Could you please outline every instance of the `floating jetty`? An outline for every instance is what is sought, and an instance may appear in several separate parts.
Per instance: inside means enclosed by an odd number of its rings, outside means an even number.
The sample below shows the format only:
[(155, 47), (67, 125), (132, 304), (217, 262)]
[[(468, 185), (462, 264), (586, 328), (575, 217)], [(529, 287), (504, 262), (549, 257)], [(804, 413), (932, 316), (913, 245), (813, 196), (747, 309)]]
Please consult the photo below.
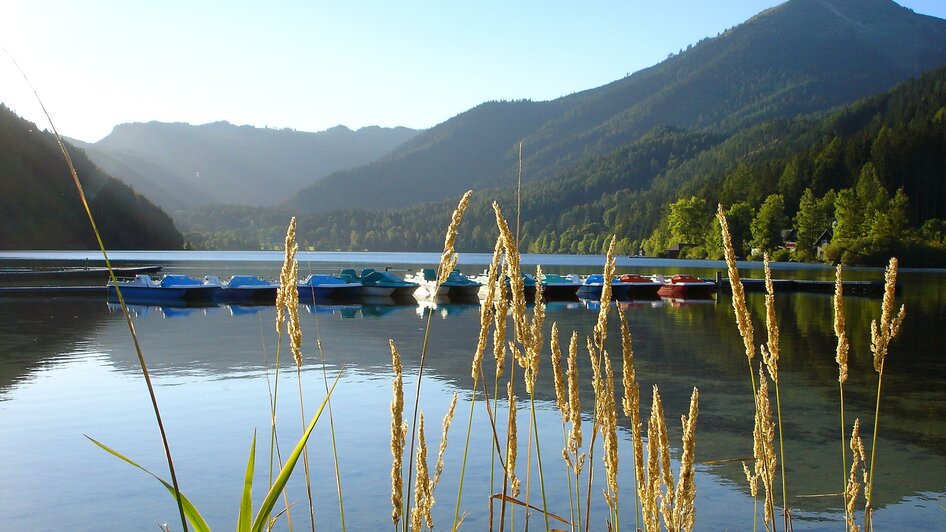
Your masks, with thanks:
[[(69, 268), (43, 269), (0, 269), (0, 282), (28, 282), (74, 280), (98, 280), (104, 283), (109, 279), (109, 270), (104, 267), (71, 267)], [(116, 277), (133, 277), (139, 274), (150, 274), (160, 272), (163, 266), (140, 266), (138, 267), (116, 267), (112, 269)]]
[(0, 287), (0, 298), (66, 298), (103, 297), (108, 295), (108, 289), (104, 286), (17, 286), (13, 287)]
[[(798, 280), (773, 279), (772, 283), (774, 292), (799, 292), (822, 293), (834, 293), (835, 287), (835, 281)], [(882, 295), (884, 291), (884, 281), (842, 281), (844, 295), (860, 295), (875, 296)], [(745, 279), (741, 279), (745, 291), (762, 292), (766, 291), (764, 279)], [(731, 291), (730, 279), (717, 277), (720, 290)]]

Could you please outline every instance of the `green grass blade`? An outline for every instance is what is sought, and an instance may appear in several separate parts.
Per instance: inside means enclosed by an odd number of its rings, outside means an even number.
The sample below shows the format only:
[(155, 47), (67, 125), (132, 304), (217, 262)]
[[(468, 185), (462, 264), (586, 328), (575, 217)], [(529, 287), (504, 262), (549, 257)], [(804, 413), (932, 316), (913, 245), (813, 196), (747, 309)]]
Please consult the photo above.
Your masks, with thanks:
[(256, 431), (254, 431), (245, 476), (237, 527), (237, 532), (250, 532), (252, 524), (252, 488), (255, 463)]
[[(140, 465), (118, 452), (89, 436), (85, 435), (86, 438), (99, 447), (110, 454), (143, 471), (157, 480), (168, 490), (172, 497), (176, 500), (175, 490), (173, 486), (146, 468)], [(179, 493), (183, 508), (184, 513), (187, 519), (194, 528), (196, 532), (211, 532), (211, 529), (194, 505), (185, 497), (183, 493)]]
[(252, 527), (252, 532), (262, 532), (266, 528), (267, 520), (274, 507), (296, 464), (300, 457), (309, 437), (320, 417), (341, 375), (340, 371), (332, 385), (292, 452), (289, 456), (263, 501), (262, 505), (258, 511)]

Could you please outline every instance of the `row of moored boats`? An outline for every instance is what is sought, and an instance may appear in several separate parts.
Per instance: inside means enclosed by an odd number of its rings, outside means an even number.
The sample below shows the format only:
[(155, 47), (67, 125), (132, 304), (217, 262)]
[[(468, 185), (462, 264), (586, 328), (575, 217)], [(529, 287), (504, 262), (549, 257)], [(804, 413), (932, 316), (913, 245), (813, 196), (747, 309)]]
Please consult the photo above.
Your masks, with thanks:
[[(444, 283), (438, 284), (435, 270), (430, 268), (406, 275), (403, 279), (388, 271), (369, 269), (359, 271), (344, 268), (338, 275), (314, 274), (297, 283), (300, 301), (352, 300), (361, 297), (421, 298), (442, 297), (466, 298), (486, 295), (487, 274), (469, 277), (454, 269)], [(168, 274), (159, 279), (141, 273), (131, 280), (108, 283), (112, 294), (118, 286), (124, 298), (133, 302), (202, 301), (274, 303), (279, 284), (253, 275), (235, 275), (224, 281), (213, 275), (198, 279), (178, 274)], [(613, 299), (650, 299), (659, 297), (696, 298), (710, 297), (717, 290), (715, 282), (688, 275), (665, 276), (660, 274), (649, 276), (625, 274), (610, 280)], [(602, 273), (588, 276), (545, 274), (539, 279), (523, 273), (523, 283), (527, 298), (531, 300), (539, 289), (546, 300), (593, 299), (599, 298), (605, 284)]]

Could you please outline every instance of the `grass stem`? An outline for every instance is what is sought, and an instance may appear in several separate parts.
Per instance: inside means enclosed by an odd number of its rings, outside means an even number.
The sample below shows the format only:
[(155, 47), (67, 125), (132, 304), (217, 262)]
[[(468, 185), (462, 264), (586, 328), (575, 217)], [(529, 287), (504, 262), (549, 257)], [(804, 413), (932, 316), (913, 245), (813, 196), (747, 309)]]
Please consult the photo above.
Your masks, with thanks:
[(108, 271), (110, 280), (115, 287), (116, 294), (135, 349), (140, 369), (144, 378), (164, 449), (169, 471), (182, 525), (184, 532), (188, 532), (188, 527), (181, 494), (173, 462), (172, 454), (148, 368), (133, 325), (130, 313), (117, 283), (117, 279), (108, 256), (101, 234), (97, 227), (83, 188), (70, 155), (41, 98), (27, 75), (6, 48), (2, 48), (29, 86), (41, 108), (52, 130), (78, 193), (94, 234)]

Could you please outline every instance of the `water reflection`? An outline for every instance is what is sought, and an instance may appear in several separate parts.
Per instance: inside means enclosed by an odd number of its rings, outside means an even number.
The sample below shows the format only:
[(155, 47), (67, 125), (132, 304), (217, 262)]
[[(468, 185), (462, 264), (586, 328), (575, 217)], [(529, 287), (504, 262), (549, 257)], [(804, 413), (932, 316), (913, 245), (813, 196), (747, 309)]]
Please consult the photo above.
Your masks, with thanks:
[[(751, 456), (752, 402), (747, 363), (728, 298), (700, 300), (657, 300), (616, 302), (626, 315), (633, 335), (637, 375), (643, 391), (658, 383), (669, 419), (686, 411), (691, 387), (700, 387), (701, 402), (697, 438), (697, 461), (706, 462)], [(428, 315), (432, 320), (425, 372), (445, 395), (453, 389), (470, 392), (470, 360), (477, 338), (480, 310), (478, 301), (425, 300), (407, 303), (386, 299), (305, 307), (302, 316), (305, 376), (317, 390), (321, 357), (315, 340), (319, 337), (329, 369), (348, 367), (352, 377), (346, 385), (374, 390), (382, 407), (339, 402), (340, 415), (373, 420), (383, 440), (390, 372), (389, 338), (397, 341), (408, 376), (417, 370)], [(944, 275), (925, 280), (917, 279), (903, 291), (909, 314), (900, 338), (893, 343), (885, 377), (875, 495), (882, 516), (885, 507), (924, 496), (942, 501), (946, 483), (946, 422), (938, 416), (946, 406), (946, 360), (943, 356)], [(789, 490), (793, 496), (835, 493), (840, 489), (837, 383), (830, 295), (787, 294), (776, 299), (782, 347), (781, 379)], [(275, 358), (274, 307), (229, 305), (206, 307), (131, 307), (135, 326), (155, 379), (189, 389), (205, 404), (231, 404), (246, 389), (230, 384), (216, 386), (212, 383), (263, 374)], [(131, 378), (140, 373), (124, 322), (114, 307), (97, 301), (39, 302), (0, 302), (0, 398), (77, 349), (97, 348), (113, 373)], [(879, 313), (879, 300), (849, 296), (844, 299), (851, 346), (851, 378), (845, 386), (848, 425), (858, 416), (864, 426), (872, 424), (876, 381), (869, 350), (869, 324)], [(726, 514), (735, 497), (747, 496), (740, 463), (699, 465), (700, 492), (709, 497), (730, 490), (715, 511), (705, 499), (698, 499), (698, 520), (713, 529), (729, 526)], [(547, 304), (546, 339), (557, 321), (565, 345), (573, 329), (582, 337), (590, 333), (597, 318), (597, 301), (562, 301)], [(795, 498), (791, 505), (814, 523), (821, 519), (837, 520), (839, 499), (828, 497)], [(539, 374), (535, 393), (538, 406), (554, 424), (551, 373), (545, 364)], [(763, 343), (764, 303), (761, 294), (748, 294), (748, 305), (757, 329), (756, 343)], [(616, 319), (611, 320), (607, 348), (619, 374), (621, 349)], [(584, 385), (582, 405), (592, 405), (588, 357), (581, 355), (579, 371)], [(375, 463), (389, 460), (382, 440)], [(487, 357), (485, 380), (492, 384), (492, 361)], [(679, 426), (671, 421), (671, 441), (679, 441)], [(205, 397), (208, 386), (217, 390), (221, 397)], [(622, 446), (630, 440), (623, 419)], [(909, 511), (897, 521), (909, 528)], [(446, 403), (427, 406), (438, 413)], [(264, 394), (266, 385), (254, 380)], [(634, 499), (629, 491), (622, 500)]]

